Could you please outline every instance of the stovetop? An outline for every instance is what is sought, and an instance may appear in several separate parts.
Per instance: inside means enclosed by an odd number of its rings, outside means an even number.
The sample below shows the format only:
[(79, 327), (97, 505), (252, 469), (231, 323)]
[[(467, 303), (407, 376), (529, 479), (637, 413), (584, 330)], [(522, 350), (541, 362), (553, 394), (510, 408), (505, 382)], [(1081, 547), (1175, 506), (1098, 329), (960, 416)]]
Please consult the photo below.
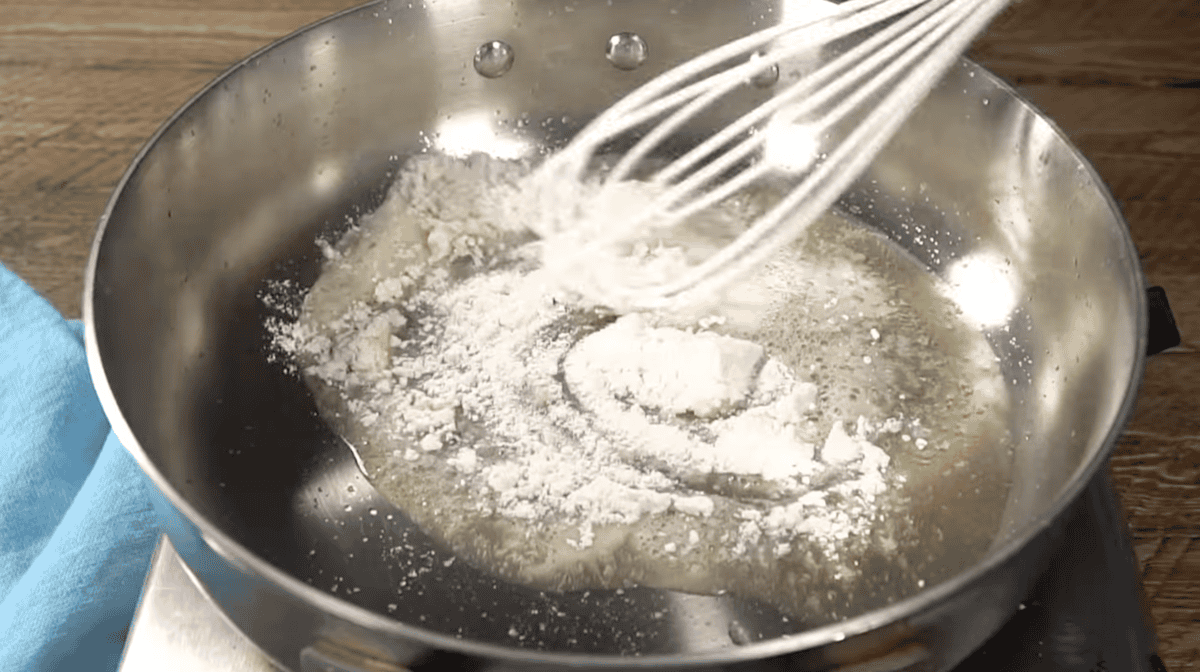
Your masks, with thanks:
[[(1082, 505), (1066, 527), (1060, 550), (1021, 608), (999, 632), (958, 667), (954, 672), (1106, 672), (1110, 671), (1166, 672), (1156, 653), (1157, 642), (1145, 610), (1137, 564), (1133, 554), (1127, 526), (1105, 470), (1084, 492)], [(159, 671), (168, 660), (172, 672), (279, 672), (267, 657), (229, 623), (197, 587), (165, 536), (156, 552), (127, 642), (121, 672)]]

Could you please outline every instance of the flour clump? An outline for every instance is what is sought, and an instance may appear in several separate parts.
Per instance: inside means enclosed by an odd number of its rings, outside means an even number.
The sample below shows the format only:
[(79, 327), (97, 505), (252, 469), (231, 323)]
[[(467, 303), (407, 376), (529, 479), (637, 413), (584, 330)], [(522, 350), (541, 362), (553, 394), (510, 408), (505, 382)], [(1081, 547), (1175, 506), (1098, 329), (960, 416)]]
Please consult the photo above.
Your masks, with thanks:
[(701, 417), (711, 417), (744, 401), (752, 389), (764, 352), (760, 344), (707, 332), (696, 333), (673, 328), (656, 328), (648, 326), (642, 315), (635, 313), (623, 316), (604, 329), (583, 339), (574, 349), (570, 358), (591, 375), (599, 377), (599, 383), (617, 397), (628, 396), (641, 406), (672, 414), (692, 413)]

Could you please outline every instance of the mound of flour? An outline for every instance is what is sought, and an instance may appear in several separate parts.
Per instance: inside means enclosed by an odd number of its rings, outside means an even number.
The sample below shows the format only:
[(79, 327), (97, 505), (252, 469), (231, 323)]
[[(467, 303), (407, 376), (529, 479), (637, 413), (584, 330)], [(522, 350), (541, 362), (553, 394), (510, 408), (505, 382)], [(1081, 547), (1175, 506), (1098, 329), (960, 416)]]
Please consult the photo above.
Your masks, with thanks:
[[(381, 208), (329, 252), (326, 268), (295, 322), (274, 322), (275, 345), (294, 359), (308, 378), (337, 391), (356, 422), (375, 443), (387, 443), (391, 462), (399, 472), (411, 464), (439, 465), (471, 496), (477, 515), (519, 522), (530, 536), (547, 529), (572, 529), (565, 542), (577, 550), (590, 548), (599, 529), (629, 526), (654, 516), (678, 515), (695, 521), (661, 543), (667, 549), (696, 547), (697, 530), (714, 529), (712, 538), (735, 555), (761, 548), (778, 557), (811, 546), (834, 558), (846, 539), (867, 537), (877, 514), (877, 500), (890, 487), (889, 456), (874, 440), (908, 425), (898, 419), (849, 417), (819, 426), (819, 388), (760, 344), (722, 326), (731, 316), (715, 310), (698, 318), (635, 313), (613, 318), (581, 303), (540, 264), (539, 243), (521, 239), (522, 223), (509, 220), (501, 202), (519, 191), (519, 180), (479, 158), (463, 161), (432, 156), (415, 156)], [(768, 264), (752, 289), (769, 298), (787, 281)]]

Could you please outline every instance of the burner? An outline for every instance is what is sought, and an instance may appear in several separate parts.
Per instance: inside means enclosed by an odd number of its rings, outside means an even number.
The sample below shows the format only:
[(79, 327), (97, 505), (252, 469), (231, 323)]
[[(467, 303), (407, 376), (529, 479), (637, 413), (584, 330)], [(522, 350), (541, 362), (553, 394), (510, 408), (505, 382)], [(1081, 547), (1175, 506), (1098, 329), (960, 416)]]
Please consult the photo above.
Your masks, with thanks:
[[(1018, 613), (990, 640), (954, 670), (978, 672), (1166, 672), (1155, 651), (1157, 644), (1144, 608), (1138, 572), (1127, 529), (1106, 470), (1084, 491), (1080, 507), (1066, 526), (1059, 552)], [(200, 670), (215, 672), (279, 671), (266, 656), (227, 622), (216, 607), (198, 590), (165, 536), (156, 552), (126, 647), (121, 672), (158, 671), (167, 660), (175, 671)]]
[(989, 641), (955, 669), (964, 671), (1095, 672), (1119, 671), (1161, 672), (1165, 670), (1156, 653), (1157, 643), (1143, 602), (1139, 574), (1127, 527), (1105, 469), (1084, 492), (1082, 504), (1065, 529), (1059, 552), (1015, 616)]

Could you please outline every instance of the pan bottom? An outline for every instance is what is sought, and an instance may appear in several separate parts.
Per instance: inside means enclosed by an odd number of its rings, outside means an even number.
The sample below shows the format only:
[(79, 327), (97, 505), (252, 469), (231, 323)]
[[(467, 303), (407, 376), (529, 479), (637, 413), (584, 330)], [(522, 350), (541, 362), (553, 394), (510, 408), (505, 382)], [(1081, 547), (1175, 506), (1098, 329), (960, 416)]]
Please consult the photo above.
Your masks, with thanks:
[[(336, 244), (296, 323), (274, 325), (277, 344), (295, 357), (328, 423), (354, 446), (372, 486), (460, 559), (506, 581), (550, 591), (650, 587), (710, 595), (736, 594), (772, 605), (799, 630), (887, 604), (951, 576), (987, 553), (1008, 491), (1010, 457), (1004, 428), (1009, 406), (994, 354), (978, 329), (969, 325), (933, 275), (885, 237), (840, 213), (831, 213), (731, 294), (740, 298), (696, 314), (652, 316), (657, 336), (674, 333), (684, 347), (704, 333), (761, 348), (746, 395), (708, 418), (645, 407), (615, 391), (606, 416), (580, 403), (563, 373), (564, 363), (588, 337), (612, 327), (613, 318), (549, 289), (539, 276), (538, 245), (505, 219), (505, 202), (525, 170), (520, 165), (480, 158), (467, 161), (420, 155), (402, 173), (385, 203)], [(787, 435), (788, 474), (697, 459), (696, 455), (722, 442), (719, 430), (758, 413), (773, 427), (768, 440)], [(803, 408), (774, 413), (797, 388), (807, 391)], [(792, 381), (771, 391), (762, 378), (773, 365)], [(751, 202), (730, 205), (730, 222), (745, 222)], [(756, 445), (743, 434), (740, 453)], [(834, 440), (851, 454), (836, 458)]]

